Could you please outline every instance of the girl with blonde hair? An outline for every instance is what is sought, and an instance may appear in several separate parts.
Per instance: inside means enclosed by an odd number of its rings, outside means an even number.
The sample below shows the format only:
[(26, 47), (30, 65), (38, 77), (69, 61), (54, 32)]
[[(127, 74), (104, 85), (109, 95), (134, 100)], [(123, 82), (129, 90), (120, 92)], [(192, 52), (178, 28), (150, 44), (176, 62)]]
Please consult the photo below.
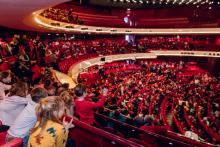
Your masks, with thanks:
[(64, 116), (63, 121), (64, 122), (60, 121), (63, 116), (65, 113), (65, 104), (63, 100), (59, 97), (55, 96), (51, 96), (41, 100), (37, 106), (36, 109), (37, 120), (38, 120), (30, 135), (29, 141), (28, 143), (28, 147), (65, 147), (68, 135), (68, 130), (73, 121), (72, 119), (69, 123), (65, 121), (65, 117)]
[(67, 91), (63, 91), (62, 93), (61, 91), (60, 97), (64, 102), (66, 107), (65, 111), (66, 115), (71, 116), (75, 115), (74, 114), (74, 108), (75, 104), (74, 101), (74, 97), (70, 94), (71, 93)]

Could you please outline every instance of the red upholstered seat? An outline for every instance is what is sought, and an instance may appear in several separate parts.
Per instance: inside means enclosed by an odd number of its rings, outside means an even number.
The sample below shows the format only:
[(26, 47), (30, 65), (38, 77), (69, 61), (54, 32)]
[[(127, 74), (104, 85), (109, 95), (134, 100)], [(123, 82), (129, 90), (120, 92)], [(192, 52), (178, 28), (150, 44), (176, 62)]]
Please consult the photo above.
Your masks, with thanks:
[(13, 140), (6, 144), (0, 146), (3, 147), (22, 147), (22, 142), (23, 142), (21, 138), (16, 138), (18, 139)]
[(8, 131), (3, 131), (5, 132), (0, 132), (0, 145), (4, 144), (5, 143), (5, 139), (7, 132)]

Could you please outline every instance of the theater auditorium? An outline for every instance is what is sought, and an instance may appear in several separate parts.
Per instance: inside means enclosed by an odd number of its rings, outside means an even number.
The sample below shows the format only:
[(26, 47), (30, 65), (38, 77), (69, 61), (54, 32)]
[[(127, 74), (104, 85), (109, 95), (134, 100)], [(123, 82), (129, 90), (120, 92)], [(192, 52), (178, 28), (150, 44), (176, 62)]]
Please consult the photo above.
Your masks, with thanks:
[(220, 146), (220, 0), (34, 0), (0, 0), (0, 147), (215, 147)]

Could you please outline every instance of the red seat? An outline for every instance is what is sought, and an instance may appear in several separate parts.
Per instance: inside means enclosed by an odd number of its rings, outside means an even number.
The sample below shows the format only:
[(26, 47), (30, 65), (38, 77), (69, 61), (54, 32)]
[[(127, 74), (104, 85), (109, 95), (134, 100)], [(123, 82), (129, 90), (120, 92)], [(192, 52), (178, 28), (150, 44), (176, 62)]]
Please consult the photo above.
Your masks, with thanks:
[(0, 145), (4, 144), (5, 143), (5, 139), (6, 137), (7, 131), (3, 131), (5, 132), (0, 132)]
[(23, 142), (21, 138), (16, 138), (18, 139), (13, 140), (6, 144), (0, 146), (3, 147), (22, 147), (22, 142)]

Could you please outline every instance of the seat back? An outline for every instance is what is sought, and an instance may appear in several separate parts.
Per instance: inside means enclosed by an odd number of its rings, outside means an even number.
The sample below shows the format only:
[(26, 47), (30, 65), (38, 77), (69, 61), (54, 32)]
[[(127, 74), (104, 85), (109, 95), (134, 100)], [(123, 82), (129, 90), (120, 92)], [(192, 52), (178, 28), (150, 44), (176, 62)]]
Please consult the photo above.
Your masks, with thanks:
[(23, 138), (18, 138), (14, 140), (13, 140), (6, 144), (0, 146), (3, 147), (22, 147), (23, 140), (21, 139)]
[(6, 137), (7, 131), (3, 131), (5, 132), (0, 132), (0, 145), (4, 144), (5, 143), (5, 139)]

